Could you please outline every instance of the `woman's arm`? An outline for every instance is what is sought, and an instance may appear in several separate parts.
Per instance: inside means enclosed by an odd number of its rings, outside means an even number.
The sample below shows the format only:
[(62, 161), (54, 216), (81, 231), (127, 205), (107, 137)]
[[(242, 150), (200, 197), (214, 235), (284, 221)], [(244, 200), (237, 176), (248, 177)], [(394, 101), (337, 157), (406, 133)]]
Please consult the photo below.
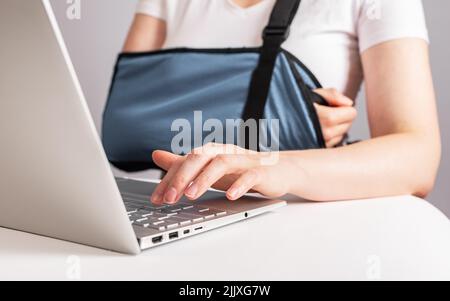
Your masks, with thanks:
[(312, 151), (289, 154), (299, 170), (304, 170), (304, 185), (300, 183), (292, 185), (292, 192), (314, 200), (335, 200), (409, 194), (413, 194), (422, 197), (426, 196), (433, 188), (440, 160), (441, 151), (440, 138), (434, 91), (429, 62), (428, 45), (420, 39), (402, 39), (381, 44), (365, 51), (362, 56), (365, 77), (368, 113), (371, 133), (373, 139), (343, 148), (324, 151)]
[(363, 53), (362, 58), (365, 73), (368, 110), (372, 139), (353, 145), (332, 149), (286, 152), (280, 153), (276, 164), (268, 166), (262, 164), (260, 159), (263, 154), (235, 154), (215, 155), (210, 152), (181, 157), (164, 152), (156, 152), (153, 157), (156, 163), (169, 171), (154, 193), (152, 201), (156, 203), (174, 203), (184, 194), (193, 199), (200, 197), (206, 189), (212, 186), (228, 191), (228, 198), (235, 200), (251, 189), (271, 197), (276, 197), (289, 193), (311, 200), (322, 201), (344, 200), (407, 194), (412, 194), (423, 197), (432, 190), (440, 160), (441, 147), (434, 92), (429, 62), (427, 43), (418, 39), (402, 39), (377, 45)]
[(166, 37), (166, 25), (165, 21), (146, 15), (142, 14), (136, 14), (136, 15), (130, 30), (123, 49), (124, 52), (142, 52), (156, 50), (162, 48), (164, 42)]

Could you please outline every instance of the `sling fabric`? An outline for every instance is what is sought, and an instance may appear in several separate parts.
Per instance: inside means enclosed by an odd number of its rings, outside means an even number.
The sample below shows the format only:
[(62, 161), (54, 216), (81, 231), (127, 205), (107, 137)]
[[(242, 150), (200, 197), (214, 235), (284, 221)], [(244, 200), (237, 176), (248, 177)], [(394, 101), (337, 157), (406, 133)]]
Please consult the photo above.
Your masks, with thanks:
[[(144, 53), (124, 53), (119, 55), (103, 120), (103, 143), (110, 162), (119, 168), (128, 171), (138, 171), (156, 167), (151, 160), (151, 153), (158, 149), (172, 151), (171, 143), (177, 132), (172, 130), (173, 120), (187, 120), (194, 130), (194, 112), (202, 112), (202, 120), (217, 119), (223, 123), (224, 137), (227, 137), (226, 120), (254, 119), (279, 120), (280, 128), (278, 140), (280, 150), (299, 150), (321, 148), (325, 146), (319, 121), (313, 105), (314, 96), (312, 89), (321, 88), (320, 84), (311, 72), (294, 56), (280, 47), (281, 43), (286, 39), (290, 23), (298, 8), (299, 0), (278, 0), (264, 36), (266, 42), (259, 48), (219, 49), (173, 49)], [(209, 135), (208, 130), (200, 132), (202, 140), (192, 139), (190, 147), (195, 148), (209, 141), (205, 140)], [(242, 132), (237, 129), (234, 144), (242, 143)], [(259, 142), (259, 151), (268, 151), (268, 144)], [(269, 127), (267, 137), (275, 138)], [(277, 3), (292, 2), (288, 6)]]
[[(299, 0), (295, 1), (277, 1), (268, 24), (263, 33), (263, 45), (260, 51), (259, 63), (254, 72), (251, 80), (247, 102), (244, 109), (243, 118), (245, 120), (254, 119), (258, 120), (263, 118), (266, 103), (269, 92), (274, 67), (283, 42), (287, 39), (290, 26), (294, 18), (300, 4)], [(250, 148), (249, 135), (247, 135), (246, 148)], [(256, 150), (259, 151), (259, 139)], [(259, 138), (259, 130), (256, 136)]]

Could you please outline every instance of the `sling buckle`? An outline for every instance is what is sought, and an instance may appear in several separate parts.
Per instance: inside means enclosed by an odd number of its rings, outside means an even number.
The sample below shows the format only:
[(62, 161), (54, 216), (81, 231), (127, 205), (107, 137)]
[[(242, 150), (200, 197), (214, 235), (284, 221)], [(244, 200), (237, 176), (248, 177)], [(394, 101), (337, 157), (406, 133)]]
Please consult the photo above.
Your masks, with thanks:
[(286, 41), (288, 39), (290, 32), (290, 27), (272, 27), (268, 26), (264, 29), (263, 34), (263, 38), (266, 39), (272, 37), (281, 37), (283, 41)]

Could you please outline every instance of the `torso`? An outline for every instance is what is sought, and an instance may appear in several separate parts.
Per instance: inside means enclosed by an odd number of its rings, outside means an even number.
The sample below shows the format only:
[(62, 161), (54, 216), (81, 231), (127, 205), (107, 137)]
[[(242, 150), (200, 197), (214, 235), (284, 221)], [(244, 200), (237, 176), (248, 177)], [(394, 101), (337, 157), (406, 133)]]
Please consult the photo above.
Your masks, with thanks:
[[(283, 47), (294, 54), (312, 70), (325, 87), (334, 87), (350, 97), (355, 98), (362, 81), (362, 74), (357, 37), (354, 24), (354, 17), (347, 12), (352, 12), (356, 9), (348, 6), (354, 5), (354, 1), (318, 0), (303, 0), (299, 11), (292, 25), (290, 37)], [(232, 0), (199, 0), (193, 1), (177, 0), (178, 4), (172, 7), (168, 4), (168, 32), (164, 48), (188, 47), (201, 48), (256, 47), (262, 44), (261, 34), (270, 16), (275, 0), (264, 0), (255, 3), (247, 8), (243, 8)]]
[[(421, 0), (303, 0), (292, 25), (290, 37), (283, 47), (299, 58), (316, 76), (325, 88), (335, 88), (349, 97), (355, 99), (363, 81), (361, 55), (365, 50), (375, 45), (389, 40), (407, 37), (414, 37), (429, 40)], [(262, 44), (262, 33), (268, 21), (276, 0), (139, 0), (144, 4), (149, 4), (148, 8), (143, 7), (144, 12), (165, 19), (167, 24), (167, 36), (163, 48), (189, 47), (194, 48), (218, 48), (257, 47)]]

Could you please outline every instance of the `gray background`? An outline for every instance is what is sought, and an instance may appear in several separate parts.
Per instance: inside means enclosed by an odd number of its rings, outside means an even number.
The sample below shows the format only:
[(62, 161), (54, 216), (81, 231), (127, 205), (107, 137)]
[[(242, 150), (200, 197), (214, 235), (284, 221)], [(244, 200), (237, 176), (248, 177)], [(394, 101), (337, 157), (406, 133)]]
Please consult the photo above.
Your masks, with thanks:
[[(131, 21), (137, 0), (81, 0), (81, 20), (70, 21), (66, 16), (66, 10), (68, 5), (66, 0), (51, 0), (72, 58), (98, 129), (100, 129), (101, 117), (106, 98), (117, 53), (120, 51)], [(450, 98), (450, 87), (448, 77), (450, 70), (450, 59), (449, 55), (450, 39), (448, 32), (450, 21), (448, 14), (450, 10), (450, 0), (423, 0), (431, 39), (431, 57), (438, 102), (443, 143), (443, 158), (437, 183), (434, 192), (429, 196), (428, 200), (446, 213), (450, 217), (450, 115), (450, 106), (448, 102)], [(353, 138), (369, 138), (366, 116), (361, 114), (353, 128), (351, 134)], [(358, 101), (359, 112), (365, 112), (363, 95)], [(155, 176), (146, 174), (138, 176)]]

